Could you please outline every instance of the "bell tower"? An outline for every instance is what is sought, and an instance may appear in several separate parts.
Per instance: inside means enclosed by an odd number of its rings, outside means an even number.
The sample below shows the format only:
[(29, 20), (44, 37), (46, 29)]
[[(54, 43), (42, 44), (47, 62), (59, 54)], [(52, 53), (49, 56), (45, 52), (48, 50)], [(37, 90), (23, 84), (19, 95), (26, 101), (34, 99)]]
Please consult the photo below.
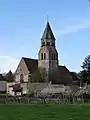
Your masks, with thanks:
[(55, 38), (49, 23), (48, 20), (43, 34), (41, 40), (41, 45), (38, 55), (38, 68), (42, 68), (46, 69), (46, 70), (49, 76), (49, 73), (56, 70), (58, 66), (58, 53), (56, 49), (55, 42)]

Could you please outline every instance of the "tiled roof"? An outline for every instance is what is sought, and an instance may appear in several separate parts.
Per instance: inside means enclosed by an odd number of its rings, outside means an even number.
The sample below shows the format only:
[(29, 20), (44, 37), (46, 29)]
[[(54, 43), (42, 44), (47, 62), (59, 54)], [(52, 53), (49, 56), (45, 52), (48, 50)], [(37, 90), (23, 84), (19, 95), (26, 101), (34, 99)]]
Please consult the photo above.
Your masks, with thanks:
[(59, 66), (58, 69), (58, 74), (60, 78), (66, 78), (71, 77), (71, 73), (70, 72), (66, 67), (67, 66)]
[(67, 84), (71, 83), (72, 79), (72, 77), (69, 70), (65, 67), (67, 66), (58, 66), (57, 73), (57, 78), (56, 83), (63, 84)]
[(29, 71), (31, 72), (35, 71), (38, 67), (38, 60), (34, 59), (28, 58), (23, 57), (22, 59), (23, 59)]
[(50, 26), (49, 22), (47, 22), (46, 27), (45, 29), (42, 37), (41, 40), (47, 39), (48, 41), (48, 39), (55, 40), (55, 38)]
[(61, 75), (70, 74), (70, 71), (65, 67), (67, 66), (58, 66), (58, 71)]
[(74, 72), (70, 72), (72, 76), (73, 81), (75, 81), (80, 80), (80, 78), (78, 74)]

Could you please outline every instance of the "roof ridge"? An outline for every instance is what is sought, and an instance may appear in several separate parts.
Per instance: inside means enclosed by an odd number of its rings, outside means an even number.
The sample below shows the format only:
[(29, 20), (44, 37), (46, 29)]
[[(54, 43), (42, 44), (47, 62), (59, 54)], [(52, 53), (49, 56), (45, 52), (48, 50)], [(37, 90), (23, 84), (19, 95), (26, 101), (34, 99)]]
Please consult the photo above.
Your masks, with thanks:
[(22, 58), (24, 61), (29, 71), (35, 71), (37, 69), (38, 65), (38, 60), (36, 59), (29, 58), (23, 57)]
[(26, 59), (35, 60), (39, 60), (37, 59), (26, 57), (22, 57), (22, 59)]
[(60, 65), (57, 67), (67, 67), (64, 65)]

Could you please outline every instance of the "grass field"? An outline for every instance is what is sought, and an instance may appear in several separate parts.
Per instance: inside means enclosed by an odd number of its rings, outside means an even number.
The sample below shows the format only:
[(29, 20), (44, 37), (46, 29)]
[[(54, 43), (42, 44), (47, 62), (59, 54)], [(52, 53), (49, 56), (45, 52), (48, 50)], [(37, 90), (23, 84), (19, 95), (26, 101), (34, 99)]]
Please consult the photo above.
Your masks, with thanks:
[(65, 105), (51, 104), (53, 105), (49, 104), (32, 104), (30, 105), (0, 105), (0, 120), (90, 120), (90, 105)]

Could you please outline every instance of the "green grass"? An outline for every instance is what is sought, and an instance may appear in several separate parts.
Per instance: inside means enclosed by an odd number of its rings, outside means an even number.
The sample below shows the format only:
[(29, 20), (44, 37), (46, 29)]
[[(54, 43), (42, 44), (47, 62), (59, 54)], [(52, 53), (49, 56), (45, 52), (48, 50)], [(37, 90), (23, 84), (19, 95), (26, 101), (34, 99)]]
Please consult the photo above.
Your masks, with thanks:
[(0, 120), (90, 120), (90, 105), (67, 105), (51, 104), (32, 104), (30, 105), (0, 105)]

